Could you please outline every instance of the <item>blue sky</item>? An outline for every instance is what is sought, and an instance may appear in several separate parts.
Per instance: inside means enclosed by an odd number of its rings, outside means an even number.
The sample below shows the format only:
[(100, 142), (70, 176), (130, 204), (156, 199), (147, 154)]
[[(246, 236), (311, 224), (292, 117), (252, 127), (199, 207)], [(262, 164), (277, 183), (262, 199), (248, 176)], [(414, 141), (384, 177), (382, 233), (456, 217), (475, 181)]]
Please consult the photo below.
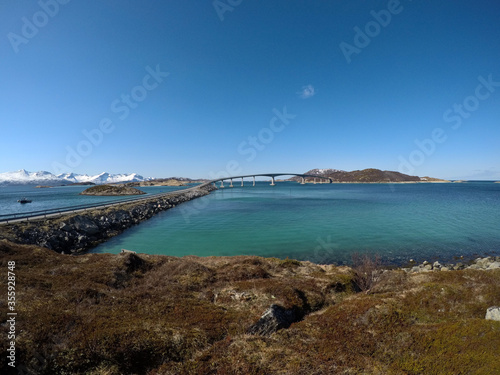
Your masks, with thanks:
[(66, 0), (10, 1), (0, 5), (0, 172), (19, 170), (86, 173), (135, 173), (156, 177), (181, 176), (200, 177), (271, 172), (304, 172), (313, 168), (362, 169), (370, 167), (438, 177), (500, 180), (500, 4), (497, 0), (420, 2), (407, 0), (373, 1), (255, 1), (243, 0), (197, 1)]

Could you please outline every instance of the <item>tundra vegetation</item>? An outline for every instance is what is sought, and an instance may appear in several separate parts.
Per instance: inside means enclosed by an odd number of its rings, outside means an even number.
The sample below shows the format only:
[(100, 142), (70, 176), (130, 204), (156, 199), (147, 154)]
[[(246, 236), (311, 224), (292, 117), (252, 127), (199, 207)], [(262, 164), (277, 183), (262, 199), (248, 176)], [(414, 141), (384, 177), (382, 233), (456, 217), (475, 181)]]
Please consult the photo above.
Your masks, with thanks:
[[(500, 269), (443, 271), (414, 273), (397, 270), (377, 271), (378, 263), (359, 256), (354, 268), (251, 256), (219, 257), (177, 257), (128, 253), (116, 255), (108, 254), (62, 255), (47, 249), (31, 245), (21, 245), (2, 240), (0, 244), (1, 270), (6, 270), (8, 261), (16, 261), (17, 332), (16, 345), (18, 365), (27, 373), (54, 374), (323, 374), (500, 374), (500, 321), (484, 320), (487, 307), (500, 304)], [(250, 334), (249, 329), (271, 305), (279, 306), (282, 311), (292, 311), (298, 319), (288, 327), (269, 334)], [(0, 295), (0, 336), (7, 337), (6, 293)], [(6, 356), (0, 356), (0, 373), (8, 368)], [(5, 354), (6, 339), (0, 345)]]

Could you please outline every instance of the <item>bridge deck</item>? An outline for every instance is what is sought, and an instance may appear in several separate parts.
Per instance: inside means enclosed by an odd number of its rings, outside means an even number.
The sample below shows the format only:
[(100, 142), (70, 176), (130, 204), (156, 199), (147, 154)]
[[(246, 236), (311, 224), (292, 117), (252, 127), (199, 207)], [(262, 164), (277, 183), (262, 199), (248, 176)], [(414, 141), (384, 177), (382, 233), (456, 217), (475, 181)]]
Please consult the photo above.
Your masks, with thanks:
[(295, 176), (299, 177), (308, 178), (306, 177), (313, 178), (326, 179), (332, 182), (332, 179), (328, 177), (319, 176), (315, 175), (304, 174), (288, 173), (267, 173), (263, 174), (253, 174), (237, 176), (224, 177), (212, 180), (207, 183), (212, 183), (222, 181), (236, 179), (244, 178), (257, 177), (269, 177), (274, 178), (278, 176)]

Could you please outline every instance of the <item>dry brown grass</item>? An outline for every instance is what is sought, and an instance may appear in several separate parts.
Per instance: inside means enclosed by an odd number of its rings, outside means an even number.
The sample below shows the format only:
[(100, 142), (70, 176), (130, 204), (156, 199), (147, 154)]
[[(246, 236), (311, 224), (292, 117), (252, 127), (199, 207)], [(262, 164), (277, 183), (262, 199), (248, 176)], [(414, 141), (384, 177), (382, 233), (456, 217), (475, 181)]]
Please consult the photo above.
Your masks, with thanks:
[[(344, 267), (318, 266), (308, 262), (250, 257), (188, 257), (180, 258), (139, 254), (135, 255), (90, 254), (79, 256), (60, 255), (45, 249), (0, 241), (0, 265), (4, 271), (8, 260), (16, 261), (18, 316), (17, 360), (33, 373), (43, 374), (366, 374), (500, 374), (497, 356), (500, 351), (500, 322), (484, 321), (486, 307), (500, 304), (500, 271), (455, 271), (411, 275), (395, 270), (382, 273), (368, 293), (357, 293), (352, 270)], [(247, 330), (272, 303), (301, 312), (302, 320), (268, 337), (247, 335)], [(4, 293), (0, 298), (0, 335), (6, 336), (6, 302)], [(0, 372), (7, 368), (4, 355), (0, 360)]]

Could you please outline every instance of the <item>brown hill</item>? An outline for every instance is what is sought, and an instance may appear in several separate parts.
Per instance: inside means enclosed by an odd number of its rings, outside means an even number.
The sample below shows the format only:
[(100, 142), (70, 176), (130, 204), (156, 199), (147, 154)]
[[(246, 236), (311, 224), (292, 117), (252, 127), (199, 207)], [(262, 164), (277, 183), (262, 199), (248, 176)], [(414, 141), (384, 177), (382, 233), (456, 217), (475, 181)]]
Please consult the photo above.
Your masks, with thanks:
[[(329, 170), (324, 170), (325, 172), (320, 172), (323, 170), (314, 169), (304, 173), (332, 178), (333, 182), (358, 183), (382, 183), (405, 182), (419, 182), (423, 180), (420, 177), (407, 175), (399, 172), (391, 171), (383, 171), (378, 169), (370, 168), (368, 169), (351, 171)], [(294, 177), (289, 180), (300, 181), (301, 177)], [(306, 183), (315, 180), (312, 178), (306, 178)]]

